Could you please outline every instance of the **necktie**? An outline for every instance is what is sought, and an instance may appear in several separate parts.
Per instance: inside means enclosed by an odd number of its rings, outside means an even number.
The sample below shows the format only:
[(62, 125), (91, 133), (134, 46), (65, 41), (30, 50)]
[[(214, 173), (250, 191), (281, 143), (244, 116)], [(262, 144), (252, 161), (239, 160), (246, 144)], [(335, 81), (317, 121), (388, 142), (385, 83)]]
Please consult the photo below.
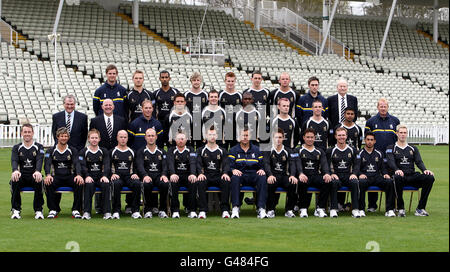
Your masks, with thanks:
[(345, 104), (345, 97), (342, 97), (341, 100), (341, 108), (340, 106), (341, 112), (341, 116), (340, 121), (343, 122), (345, 120), (344, 111), (346, 107)]
[(109, 118), (108, 117), (107, 126), (107, 131), (110, 139), (112, 139), (112, 131), (113, 133), (112, 128), (111, 119)]
[(66, 128), (67, 128), (69, 132), (70, 134), (71, 128), (71, 116), (69, 113), (67, 116)]

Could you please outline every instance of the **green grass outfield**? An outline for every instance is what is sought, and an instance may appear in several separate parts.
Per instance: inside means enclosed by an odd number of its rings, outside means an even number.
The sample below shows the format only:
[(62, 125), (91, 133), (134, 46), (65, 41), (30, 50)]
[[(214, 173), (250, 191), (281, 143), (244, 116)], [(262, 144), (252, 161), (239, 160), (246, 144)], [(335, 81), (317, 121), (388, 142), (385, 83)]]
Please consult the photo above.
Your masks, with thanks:
[[(258, 220), (252, 206), (243, 205), (240, 219), (222, 219), (218, 212), (210, 213), (206, 220), (192, 219), (186, 218), (185, 213), (179, 220), (158, 218), (134, 220), (123, 214), (120, 220), (103, 220), (100, 215), (94, 215), (90, 221), (71, 219), (70, 212), (72, 194), (64, 194), (61, 205), (63, 211), (56, 220), (35, 220), (32, 208), (32, 194), (22, 194), (22, 220), (10, 220), (10, 194), (8, 182), (10, 177), (10, 149), (0, 149), (0, 176), (1, 180), (0, 193), (0, 252), (20, 251), (33, 252), (39, 251), (54, 252), (67, 252), (66, 246), (72, 241), (78, 243), (80, 252), (152, 252), (179, 252), (183, 251), (204, 252), (344, 252), (368, 252), (366, 245), (376, 242), (381, 252), (449, 252), (449, 146), (419, 146), (421, 153), (427, 167), (435, 173), (437, 178), (431, 193), (427, 207), (430, 217), (417, 217), (409, 212), (406, 218), (388, 218), (384, 216), (384, 205), (381, 211), (360, 219), (352, 218), (349, 213), (340, 213), (338, 219), (324, 218), (314, 218), (311, 207), (309, 211), (310, 217), (305, 219), (284, 217), (284, 194), (281, 198), (275, 219)], [(409, 193), (405, 193), (405, 204), (409, 206)], [(417, 203), (417, 194), (414, 194), (413, 211)], [(45, 206), (43, 215), (47, 216), (48, 210)]]

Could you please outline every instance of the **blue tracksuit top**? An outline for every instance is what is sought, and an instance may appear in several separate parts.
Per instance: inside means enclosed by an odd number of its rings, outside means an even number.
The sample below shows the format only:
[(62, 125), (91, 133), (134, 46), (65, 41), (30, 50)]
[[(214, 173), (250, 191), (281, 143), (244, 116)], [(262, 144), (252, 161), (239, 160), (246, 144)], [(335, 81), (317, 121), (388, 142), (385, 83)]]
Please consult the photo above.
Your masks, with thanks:
[(254, 173), (261, 169), (264, 169), (263, 155), (260, 151), (258, 146), (251, 144), (247, 152), (246, 152), (241, 148), (240, 143), (231, 148), (228, 154), (229, 161), (231, 170), (235, 169), (239, 170), (245, 174), (246, 172), (250, 172)]
[(367, 120), (365, 127), (365, 132), (370, 131), (375, 134), (376, 142), (374, 148), (378, 150), (384, 154), (388, 145), (393, 145), (397, 141), (397, 137), (395, 132), (397, 125), (401, 123), (398, 118), (388, 113), (386, 117), (381, 117), (379, 113)]

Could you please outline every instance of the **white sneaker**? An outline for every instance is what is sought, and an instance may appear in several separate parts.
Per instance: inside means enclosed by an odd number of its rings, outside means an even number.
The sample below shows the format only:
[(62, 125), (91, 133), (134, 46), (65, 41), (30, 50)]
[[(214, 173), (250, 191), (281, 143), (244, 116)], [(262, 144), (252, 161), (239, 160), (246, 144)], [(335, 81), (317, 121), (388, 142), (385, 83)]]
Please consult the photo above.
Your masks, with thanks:
[[(352, 217), (356, 218), (360, 218), (361, 217), (360, 212), (359, 210), (355, 209), (353, 209), (352, 212)], [(363, 211), (362, 211), (363, 213), (365, 212)]]
[(295, 216), (294, 212), (291, 210), (289, 210), (285, 213), (285, 217), (294, 218)]
[(267, 213), (267, 217), (270, 218), (275, 218), (275, 211), (273, 210), (269, 210)]
[(415, 216), (429, 216), (429, 213), (424, 209), (416, 209), (415, 214)]
[(228, 211), (223, 211), (222, 214), (222, 218), (230, 218), (230, 215)]
[(231, 218), (239, 218), (239, 207), (233, 207), (232, 210)]
[(57, 217), (58, 214), (59, 213), (54, 210), (51, 210), (48, 215), (47, 218), (48, 218), (52, 219)]
[(398, 212), (398, 216), (401, 217), (406, 217), (406, 214), (404, 209), (400, 209)]
[(158, 213), (158, 217), (163, 218), (168, 218), (168, 216), (165, 211), (159, 211)]
[(114, 212), (112, 216), (112, 219), (120, 219), (120, 217), (119, 212)]
[(143, 217), (141, 215), (140, 212), (135, 212), (133, 213), (132, 213), (131, 217), (134, 219), (139, 219)]
[(365, 211), (363, 210), (359, 210), (359, 216), (362, 217), (366, 217)]
[(103, 217), (104, 220), (107, 220), (112, 219), (111, 213), (105, 213)]
[(72, 217), (76, 219), (81, 219), (82, 217), (78, 210), (73, 210), (72, 213)]
[(172, 218), (180, 218), (179, 212), (175, 212), (172, 214)]
[(36, 211), (35, 214), (35, 219), (44, 219), (44, 217), (42, 211)]
[(331, 209), (330, 212), (330, 217), (333, 218), (337, 218), (338, 216), (337, 210), (335, 209)]
[(376, 208), (368, 208), (367, 211), (371, 213), (372, 213), (376, 212)]
[(12, 209), (12, 212), (11, 219), (21, 219), (20, 212), (19, 210)]
[(266, 218), (268, 217), (265, 210), (266, 209), (260, 208), (258, 210), (257, 218), (262, 218), (260, 219), (265, 218)]
[(91, 215), (87, 212), (84, 212), (82, 218), (80, 219), (86, 220), (90, 220), (91, 219)]
[(327, 215), (324, 210), (325, 209), (319, 208), (317, 208), (314, 214), (314, 216), (319, 216), (317, 217), (322, 218), (327, 217)]
[(188, 218), (197, 218), (197, 213), (193, 211), (192, 211), (188, 213)]
[(206, 213), (204, 211), (200, 211), (202, 212), (199, 212), (198, 217), (200, 219), (206, 219)]
[(299, 216), (302, 218), (306, 218), (308, 217), (307, 210), (308, 209), (303, 208), (301, 210), (300, 208)]
[(396, 215), (393, 210), (390, 210), (386, 212), (385, 215), (387, 217), (396, 217)]
[(148, 213), (147, 211), (144, 215), (144, 218), (152, 218), (153, 216), (152, 212), (150, 210)]

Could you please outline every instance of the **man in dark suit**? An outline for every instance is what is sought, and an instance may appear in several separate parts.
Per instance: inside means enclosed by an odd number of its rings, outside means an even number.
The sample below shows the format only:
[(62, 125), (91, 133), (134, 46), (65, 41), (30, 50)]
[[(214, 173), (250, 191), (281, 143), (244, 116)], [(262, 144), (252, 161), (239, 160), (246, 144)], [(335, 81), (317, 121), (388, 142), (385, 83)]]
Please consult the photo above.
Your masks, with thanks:
[[(127, 123), (123, 117), (117, 114), (113, 114), (114, 110), (114, 102), (109, 98), (104, 100), (101, 106), (103, 113), (91, 119), (89, 130), (93, 128), (97, 129), (100, 133), (100, 139), (99, 146), (110, 150), (118, 145), (117, 139), (117, 135), (118, 131), (127, 129)], [(98, 213), (103, 213), (100, 203), (104, 203), (102, 199), (103, 195), (95, 194), (95, 208)]]
[(87, 138), (88, 128), (87, 115), (83, 113), (79, 112), (75, 110), (76, 100), (75, 96), (71, 95), (68, 95), (63, 98), (64, 111), (56, 113), (52, 116), (52, 131), (53, 137), (55, 141), (55, 146), (57, 143), (56, 132), (59, 127), (65, 127), (69, 130), (70, 136), (68, 143), (68, 145), (73, 147), (78, 150), (80, 150), (85, 147), (85, 145)]
[(127, 130), (127, 124), (124, 118), (116, 114), (113, 114), (114, 110), (114, 102), (110, 99), (105, 99), (101, 106), (103, 113), (91, 119), (89, 129), (96, 128), (100, 133), (101, 140), (99, 146), (110, 150), (116, 146), (117, 146), (117, 132), (121, 130)]
[[(355, 112), (354, 123), (357, 119), (358, 105), (357, 97), (347, 94), (348, 90), (348, 82), (344, 79), (340, 78), (337, 82), (337, 89), (338, 93), (327, 98), (328, 104), (328, 116), (330, 124), (330, 128), (335, 128), (337, 125), (345, 120), (345, 108), (353, 108)], [(334, 132), (330, 131), (330, 139), (334, 139)], [(334, 140), (331, 144), (335, 144)]]

